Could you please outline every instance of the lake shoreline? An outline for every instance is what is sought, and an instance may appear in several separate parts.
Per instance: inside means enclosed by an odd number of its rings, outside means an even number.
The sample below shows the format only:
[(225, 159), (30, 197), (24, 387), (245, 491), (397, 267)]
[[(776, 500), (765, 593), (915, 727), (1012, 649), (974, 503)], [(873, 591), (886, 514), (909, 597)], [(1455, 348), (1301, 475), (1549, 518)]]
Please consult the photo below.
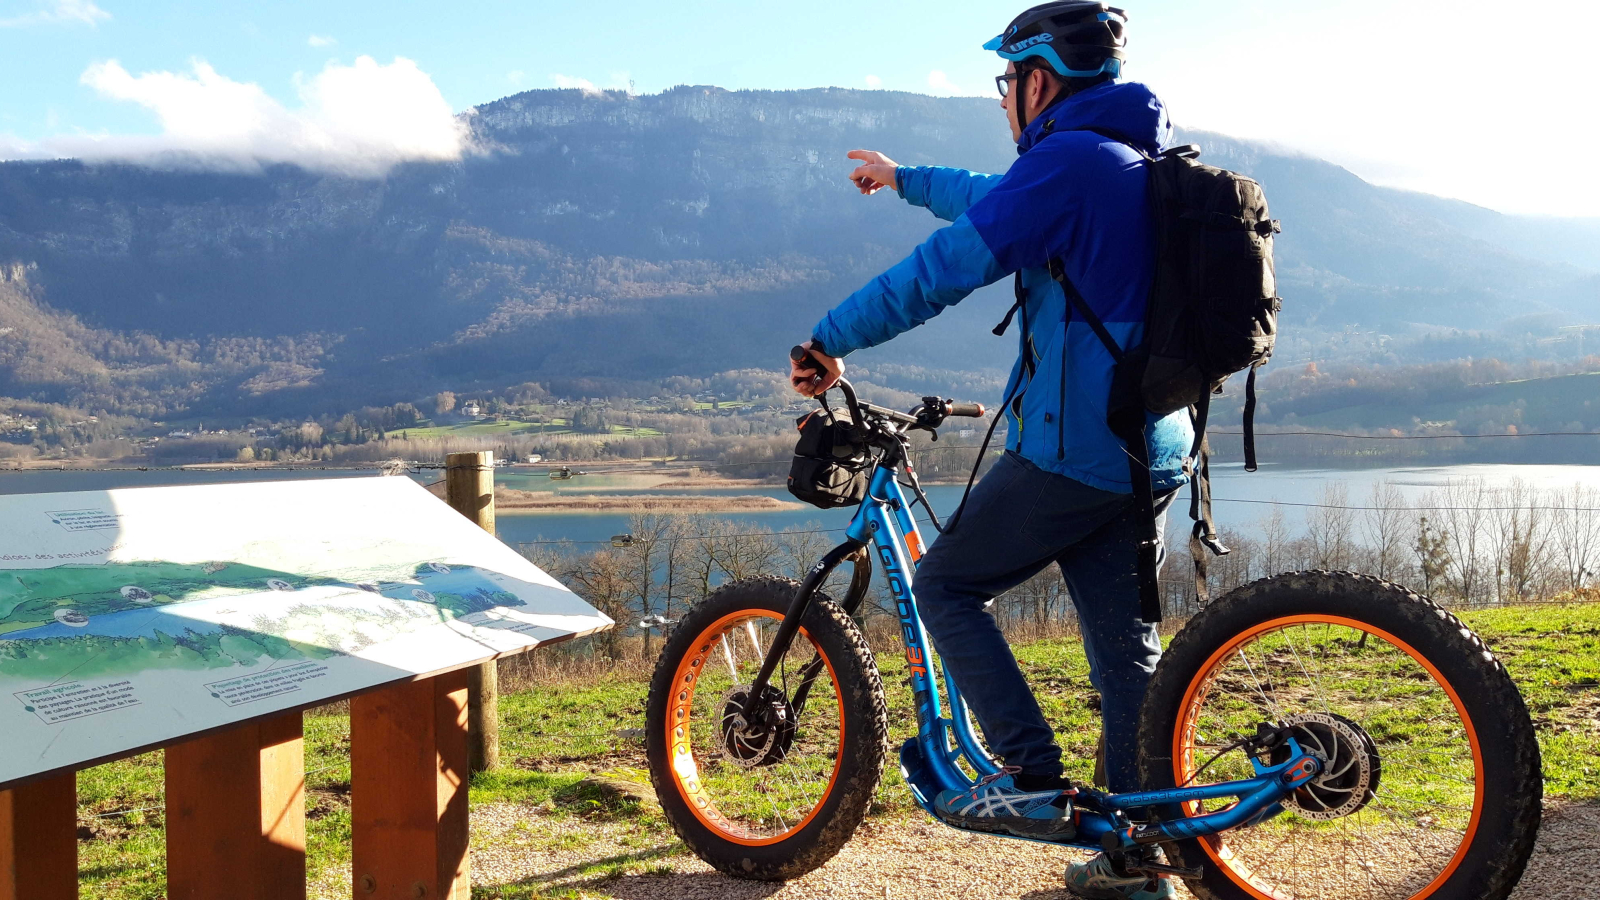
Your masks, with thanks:
[(595, 512), (718, 514), (792, 511), (805, 508), (803, 504), (760, 495), (577, 495), (517, 490), (500, 487), (495, 490), (495, 507), (497, 513), (525, 514)]

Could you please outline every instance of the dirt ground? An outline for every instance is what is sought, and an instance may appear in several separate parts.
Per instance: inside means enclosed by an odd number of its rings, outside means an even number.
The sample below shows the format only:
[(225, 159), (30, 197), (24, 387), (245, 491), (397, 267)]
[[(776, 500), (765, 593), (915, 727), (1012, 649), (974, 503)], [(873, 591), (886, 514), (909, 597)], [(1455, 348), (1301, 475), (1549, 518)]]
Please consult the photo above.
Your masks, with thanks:
[[(782, 885), (740, 881), (721, 875), (681, 849), (670, 833), (643, 832), (633, 823), (599, 823), (545, 817), (538, 808), (496, 803), (475, 809), (473, 869), (476, 896), (617, 898), (621, 900), (814, 900), (911, 900), (1014, 898), (1018, 900), (1055, 900), (1072, 896), (1061, 889), (1063, 866), (1080, 855), (1068, 850), (961, 833), (926, 820), (868, 821), (835, 860), (802, 878)], [(1537, 848), (1514, 900), (1593, 897), (1595, 872), (1600, 872), (1600, 805), (1548, 803)]]

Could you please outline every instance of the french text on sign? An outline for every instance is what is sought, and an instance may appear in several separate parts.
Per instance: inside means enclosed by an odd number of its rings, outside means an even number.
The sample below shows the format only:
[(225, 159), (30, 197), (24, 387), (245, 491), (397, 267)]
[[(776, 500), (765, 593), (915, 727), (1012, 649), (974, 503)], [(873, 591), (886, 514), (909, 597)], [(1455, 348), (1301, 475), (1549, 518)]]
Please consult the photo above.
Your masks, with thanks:
[(33, 712), (47, 724), (54, 724), (103, 712), (139, 705), (131, 680), (92, 685), (86, 685), (80, 682), (68, 682), (43, 688), (14, 693), (29, 712)]
[(304, 682), (324, 677), (330, 668), (323, 664), (312, 662), (303, 663), (206, 684), (212, 695), (231, 707), (297, 691)]

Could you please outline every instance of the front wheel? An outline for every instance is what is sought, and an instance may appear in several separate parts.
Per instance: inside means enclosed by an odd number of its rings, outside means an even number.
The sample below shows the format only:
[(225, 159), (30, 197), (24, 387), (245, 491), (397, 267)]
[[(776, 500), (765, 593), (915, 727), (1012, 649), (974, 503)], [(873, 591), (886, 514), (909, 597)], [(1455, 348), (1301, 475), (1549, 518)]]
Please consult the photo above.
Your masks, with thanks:
[(829, 861), (848, 840), (865, 815), (882, 774), (887, 744), (887, 712), (880, 678), (864, 636), (840, 606), (818, 594), (758, 705), (762, 713), (747, 722), (743, 714), (751, 685), (799, 584), (787, 579), (760, 577), (727, 584), (712, 593), (677, 625), (656, 666), (647, 703), (646, 739), (651, 780), (666, 817), (685, 843), (706, 863), (734, 877), (773, 881), (795, 878)]
[[(1142, 779), (1147, 790), (1250, 778), (1253, 770), (1245, 751), (1225, 749), (1262, 723), (1291, 727), (1302, 748), (1321, 757), (1324, 772), (1282, 804), (1282, 812), (1256, 825), (1167, 847), (1176, 864), (1204, 870), (1189, 886), (1203, 900), (1503, 900), (1516, 885), (1531, 854), (1540, 818), (1542, 787), (1539, 750), (1527, 710), (1510, 676), (1477, 636), (1446, 610), (1402, 587), (1352, 573), (1306, 572), (1270, 577), (1240, 588), (1208, 606), (1177, 634), (1153, 677), (1143, 706), (1139, 741)], [(1163, 818), (1216, 812), (1224, 802), (1204, 800), (1164, 810)]]

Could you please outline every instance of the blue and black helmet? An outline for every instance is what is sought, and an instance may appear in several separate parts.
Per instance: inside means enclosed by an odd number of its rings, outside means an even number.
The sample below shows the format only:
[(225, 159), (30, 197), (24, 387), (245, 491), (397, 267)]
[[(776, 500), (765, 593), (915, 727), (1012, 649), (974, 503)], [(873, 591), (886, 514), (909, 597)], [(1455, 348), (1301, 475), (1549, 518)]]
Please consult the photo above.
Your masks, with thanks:
[(1003, 33), (983, 46), (1016, 64), (1034, 58), (1046, 64), (1061, 77), (1084, 78), (1106, 75), (1120, 77), (1126, 42), (1127, 12), (1100, 2), (1081, 0), (1060, 0), (1032, 7), (1015, 18)]

